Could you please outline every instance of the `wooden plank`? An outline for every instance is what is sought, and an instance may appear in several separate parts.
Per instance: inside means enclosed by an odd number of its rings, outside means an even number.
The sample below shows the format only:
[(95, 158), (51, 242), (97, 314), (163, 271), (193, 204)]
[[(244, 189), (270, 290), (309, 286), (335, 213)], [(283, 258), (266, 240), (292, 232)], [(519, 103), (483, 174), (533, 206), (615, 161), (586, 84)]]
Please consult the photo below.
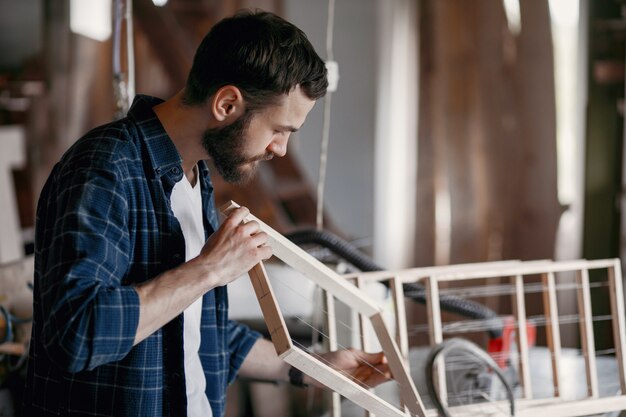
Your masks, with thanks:
[(555, 262), (542, 261), (538, 262), (531, 261), (522, 263), (508, 267), (493, 269), (480, 269), (469, 271), (464, 271), (436, 274), (438, 282), (474, 279), (502, 277), (521, 275), (526, 275), (572, 271), (583, 269), (589, 269), (587, 270), (609, 268), (614, 265), (615, 260), (611, 259), (603, 259), (599, 260), (582, 260)]
[(407, 323), (403, 285), (397, 276), (390, 280), (390, 286), (394, 307), (396, 343), (398, 344), (401, 354), (407, 369), (410, 369), (410, 364), (408, 359), (409, 351), (409, 344), (407, 330)]
[(513, 304), (517, 321), (518, 327), (516, 334), (518, 352), (519, 356), (520, 382), (523, 388), (523, 397), (527, 399), (532, 399), (532, 384), (530, 375), (529, 356), (529, 351), (526, 314), (523, 278), (520, 274), (514, 277), (516, 293), (514, 297)]
[[(405, 415), (402, 411), (395, 408), (358, 384), (292, 345), (280, 310), (274, 297), (262, 263), (258, 263), (250, 273), (259, 301), (263, 300), (262, 309), (268, 328), (275, 333), (277, 339), (273, 338), (279, 357), (321, 383), (365, 408), (365, 409), (383, 416)], [(395, 379), (400, 383), (404, 401), (409, 404), (409, 409), (418, 411), (414, 414), (423, 417), (426, 413), (413, 383), (402, 363), (399, 352), (382, 319), (382, 313), (355, 288), (272, 229), (250, 214), (244, 221), (256, 221), (280, 249), (278, 257), (301, 272), (303, 268), (310, 272), (312, 267), (321, 275), (313, 275), (330, 288), (326, 288), (318, 282), (322, 289), (332, 292), (337, 289), (345, 298), (344, 302), (354, 310), (358, 306), (366, 306), (365, 311), (374, 311), (373, 317), (369, 316), (372, 321), (376, 333), (380, 340), (383, 350)], [(232, 201), (221, 209), (226, 214), (238, 206)], [(290, 263), (285, 258), (299, 261)], [(289, 348), (285, 348), (285, 343), (290, 344)], [(357, 312), (364, 314), (364, 310)], [(354, 298), (349, 294), (354, 294)]]
[[(431, 348), (444, 341), (443, 340), (439, 292), (437, 279), (433, 276), (426, 280), (427, 301), (426, 304), (428, 314), (429, 330), (429, 337)], [(440, 401), (444, 406), (447, 405), (447, 387), (445, 375), (445, 365), (441, 354), (435, 364), (436, 373), (435, 384), (438, 388)]]
[[(411, 375), (409, 356), (409, 346), (407, 320), (405, 304), (405, 300), (403, 284), (398, 276), (394, 276), (389, 282), (391, 291), (394, 309), (395, 331), (395, 339), (399, 349), (401, 357), (408, 374)], [(401, 398), (401, 405), (408, 411), (408, 408)]]
[[(367, 326), (367, 318), (362, 314), (357, 313), (359, 330), (360, 338), (361, 349), (367, 352), (371, 352), (372, 348), (371, 344), (371, 338)], [(358, 276), (352, 280), (354, 284), (357, 288), (362, 289), (363, 285), (362, 277)], [(374, 414), (368, 411), (365, 411), (365, 417), (375, 417)]]
[(376, 396), (376, 395), (353, 381), (341, 373), (333, 369), (318, 359), (297, 348), (293, 348), (282, 356), (283, 360), (324, 385), (344, 396), (363, 408), (381, 416), (390, 417), (405, 417), (404, 412)]
[(542, 275), (542, 282), (544, 286), (543, 295), (544, 312), (546, 319), (546, 328), (547, 342), (552, 358), (553, 383), (555, 396), (559, 397), (561, 392), (560, 387), (561, 380), (560, 376), (561, 356), (561, 347), (560, 332), (557, 303), (554, 272), (549, 272)]
[(399, 385), (401, 399), (411, 415), (425, 417), (425, 410), (423, 404), (412, 379), (409, 374), (407, 369), (404, 365), (399, 349), (388, 331), (381, 313), (379, 313), (369, 318), (378, 337), (380, 343), (385, 354), (391, 371)]
[[(626, 403), (626, 396), (619, 396), (615, 397), (604, 397), (596, 399), (584, 399), (565, 402), (559, 399), (550, 398), (548, 399), (535, 399), (531, 400), (521, 399), (516, 400), (516, 417), (573, 417), (580, 416), (599, 415), (613, 411), (623, 410)], [(475, 404), (449, 407), (450, 414), (455, 417), (471, 417), (478, 416), (485, 417), (489, 416), (498, 417), (506, 417), (510, 414), (502, 411), (510, 409), (507, 401), (497, 401), (488, 404), (492, 406), (489, 410), (481, 409), (481, 404)], [(427, 413), (428, 417), (439, 417), (435, 409), (429, 409)]]
[[(328, 338), (328, 345), (329, 351), (336, 351), (338, 348), (336, 319), (336, 313), (334, 297), (328, 291), (322, 290), (323, 298), (326, 315), (326, 327)], [(341, 400), (340, 396), (337, 392), (331, 391), (329, 402), (329, 415), (332, 417), (341, 417)]]
[(608, 269), (609, 289), (611, 309), (613, 329), (615, 348), (618, 367), (620, 385), (622, 394), (626, 394), (626, 333), (624, 323), (625, 314), (624, 305), (624, 298), (621, 268), (619, 259), (615, 259), (612, 267)]
[(576, 279), (578, 286), (577, 293), (578, 305), (580, 320), (579, 324), (580, 328), (581, 344), (583, 354), (585, 361), (585, 365), (587, 385), (587, 392), (590, 398), (595, 398), (599, 397), (599, 392), (595, 350), (595, 343), (593, 327), (593, 317), (590, 293), (589, 278), (588, 270), (584, 269), (576, 272)]
[(346, 279), (354, 278), (359, 276), (365, 281), (378, 281), (387, 280), (396, 277), (404, 283), (408, 282), (412, 282), (416, 279), (425, 278), (429, 276), (446, 272), (470, 271), (477, 270), (493, 270), (499, 268), (509, 267), (521, 263), (519, 260), (505, 260), (507, 261), (485, 262), (476, 262), (472, 263), (451, 265), (422, 267), (396, 270), (373, 271), (365, 272), (358, 272), (341, 275)]
[[(323, 289), (329, 291), (339, 300), (363, 314), (370, 317), (380, 312), (381, 308), (362, 292), (342, 279), (340, 275), (330, 269), (250, 213), (244, 221), (256, 221), (263, 232), (267, 233), (269, 243), (275, 256), (313, 281)], [(231, 201), (222, 208), (222, 213), (239, 206)]]
[(282, 315), (280, 311), (274, 294), (263, 264), (259, 263), (252, 268), (249, 272), (249, 276), (260, 306), (272, 341), (279, 356), (285, 352), (293, 348), (292, 342)]

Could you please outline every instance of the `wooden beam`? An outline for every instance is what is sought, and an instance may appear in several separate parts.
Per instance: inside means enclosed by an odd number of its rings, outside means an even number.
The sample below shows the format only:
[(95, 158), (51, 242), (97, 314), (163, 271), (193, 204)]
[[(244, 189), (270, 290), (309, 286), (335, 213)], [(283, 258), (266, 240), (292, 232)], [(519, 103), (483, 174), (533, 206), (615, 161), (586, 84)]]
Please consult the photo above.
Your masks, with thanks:
[[(404, 365), (399, 351), (382, 318), (382, 311), (360, 291), (348, 283), (335, 273), (255, 217), (249, 213), (242, 222), (255, 221), (268, 236), (274, 255), (311, 279), (323, 289), (342, 301), (349, 307), (370, 318), (394, 378), (399, 383), (403, 402), (414, 416), (425, 417), (425, 410), (415, 386)], [(279, 346), (276, 347), (279, 357), (321, 383), (351, 400), (371, 412), (384, 416), (405, 416), (404, 412), (392, 406), (369, 391), (319, 360), (292, 345), (285, 349), (285, 337), (289, 338), (287, 330), (279, 307), (271, 294), (271, 287), (262, 263), (253, 268), (251, 275), (257, 294), (261, 296), (262, 309), (268, 328), (278, 336)], [(220, 209), (226, 215), (239, 206), (232, 201)]]
[(554, 395), (557, 397), (561, 395), (561, 348), (560, 331), (554, 273), (550, 272), (542, 274), (544, 311), (546, 322), (546, 330), (548, 347), (551, 353), (553, 377)]
[(283, 317), (278, 308), (278, 304), (269, 281), (263, 263), (259, 263), (249, 271), (249, 276), (258, 300), (272, 341), (279, 356), (293, 347), (293, 345)]
[(515, 294), (513, 301), (514, 311), (517, 321), (518, 328), (516, 333), (517, 345), (519, 356), (520, 379), (523, 389), (524, 398), (528, 399), (532, 399), (532, 384), (530, 375), (529, 358), (529, 349), (527, 327), (524, 287), (522, 274), (514, 276)]
[(597, 370), (595, 352), (595, 343), (593, 327), (593, 316), (590, 293), (589, 278), (588, 270), (584, 269), (576, 272), (576, 281), (578, 285), (577, 293), (580, 322), (580, 331), (582, 352), (584, 357), (587, 383), (587, 390), (588, 394), (591, 398), (595, 398), (599, 397), (599, 392)]
[(386, 402), (378, 397), (373, 393), (359, 385), (341, 373), (331, 368), (327, 365), (316, 358), (297, 348), (294, 348), (283, 356), (283, 360), (319, 382), (354, 402), (358, 405), (380, 416), (391, 417), (406, 417), (405, 413)]
[(184, 86), (192, 63), (196, 46), (192, 43), (188, 33), (177, 21), (174, 15), (169, 7), (155, 7), (151, 0), (134, 0), (133, 4), (134, 10), (134, 15), (138, 25), (145, 34), (152, 46), (152, 51), (159, 59), (173, 86), (180, 88)]

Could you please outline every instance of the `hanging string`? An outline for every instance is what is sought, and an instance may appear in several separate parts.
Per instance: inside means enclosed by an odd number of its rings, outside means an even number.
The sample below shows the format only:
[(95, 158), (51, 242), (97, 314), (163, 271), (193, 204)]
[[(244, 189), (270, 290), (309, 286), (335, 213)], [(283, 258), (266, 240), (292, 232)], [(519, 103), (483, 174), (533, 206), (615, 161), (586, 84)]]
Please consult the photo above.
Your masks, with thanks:
[[(302, 316), (292, 312), (287, 309), (286, 311), (288, 315), (293, 317), (308, 327), (316, 331), (321, 336), (326, 339), (330, 339), (330, 337), (324, 332), (310, 323)], [(382, 376), (386, 375), (381, 371), (373, 364), (360, 358), (355, 354), (349, 351), (347, 347), (337, 342), (337, 346), (341, 349), (347, 350), (356, 361), (365, 365)], [(360, 336), (360, 333), (354, 331), (352, 327), (329, 313), (329, 312), (322, 308), (324, 314), (328, 315), (330, 320), (335, 320), (347, 329), (353, 335)], [(311, 301), (302, 295), (302, 294), (283, 282), (281, 278), (277, 278), (280, 284), (301, 298), (309, 302)], [(292, 339), (292, 343), (299, 343)], [(399, 385), (397, 381), (393, 382)], [(370, 389), (374, 387), (366, 387)], [(308, 351), (308, 348), (304, 349)]]
[[(469, 298), (474, 298), (494, 296), (505, 295), (512, 295), (517, 293), (516, 286), (509, 284), (493, 284), (489, 285), (484, 285), (456, 288), (439, 289), (440, 295), (448, 295)], [(523, 290), (524, 294), (537, 293), (544, 292), (548, 288), (542, 283), (529, 283), (523, 285)], [(582, 286), (576, 283), (559, 283), (555, 285), (555, 289), (559, 291), (574, 290), (582, 288)], [(600, 288), (609, 286), (608, 282), (592, 282), (588, 284), (590, 289)], [(405, 295), (409, 297), (417, 295), (417, 291), (406, 291)]]
[[(114, 114), (114, 119), (119, 119), (125, 116), (135, 95), (134, 55), (133, 38), (132, 0), (115, 0), (113, 6), (113, 28), (112, 51), (113, 91), (115, 107)], [(124, 20), (126, 25), (126, 56), (127, 72), (122, 71), (122, 28)]]
[[(332, 94), (336, 86), (332, 84), (327, 91), (324, 101), (323, 126), (323, 131), (320, 156), (320, 163), (318, 179), (317, 192), (316, 226), (317, 230), (323, 230), (323, 218), (324, 196), (326, 177), (328, 149), (330, 129), (331, 107)], [(333, 45), (334, 20), (335, 6), (335, 0), (329, 0), (328, 5), (328, 14), (326, 40), (326, 47), (327, 69), (330, 72), (337, 69), (334, 62)], [(336, 83), (336, 78), (329, 80), (333, 83)]]
[[(493, 323), (500, 321), (511, 316), (502, 315), (494, 318), (486, 319), (471, 319), (452, 322), (442, 323), (442, 333), (449, 335), (453, 334), (477, 332), (487, 331), (493, 327)], [(430, 328), (428, 324), (418, 324), (407, 327), (407, 334), (410, 336), (428, 332)], [(527, 317), (526, 322), (539, 327), (549, 324), (551, 321), (544, 316), (538, 316)], [(572, 324), (580, 322), (580, 316), (576, 314), (570, 315), (561, 315), (557, 322), (560, 324)], [(611, 315), (592, 316), (592, 321), (596, 322), (613, 320)], [(517, 327), (517, 321), (515, 323)]]

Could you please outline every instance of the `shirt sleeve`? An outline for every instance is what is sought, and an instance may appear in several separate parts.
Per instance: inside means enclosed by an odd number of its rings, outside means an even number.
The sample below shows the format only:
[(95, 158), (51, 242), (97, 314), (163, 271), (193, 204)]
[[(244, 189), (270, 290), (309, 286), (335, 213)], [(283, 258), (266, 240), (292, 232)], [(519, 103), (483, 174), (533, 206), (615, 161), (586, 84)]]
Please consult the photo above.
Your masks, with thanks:
[(228, 343), (230, 355), (230, 365), (228, 381), (229, 385), (234, 380), (240, 367), (256, 341), (261, 337), (261, 334), (252, 330), (247, 326), (232, 320), (228, 320)]
[(139, 296), (133, 287), (122, 285), (122, 280), (128, 272), (130, 247), (128, 225), (128, 204), (121, 181), (113, 166), (88, 164), (59, 173), (46, 198), (38, 207), (36, 247), (38, 274), (36, 293), (44, 322), (42, 338), (46, 350), (52, 361), (68, 372), (91, 370), (102, 364), (122, 359), (132, 348), (139, 318)]

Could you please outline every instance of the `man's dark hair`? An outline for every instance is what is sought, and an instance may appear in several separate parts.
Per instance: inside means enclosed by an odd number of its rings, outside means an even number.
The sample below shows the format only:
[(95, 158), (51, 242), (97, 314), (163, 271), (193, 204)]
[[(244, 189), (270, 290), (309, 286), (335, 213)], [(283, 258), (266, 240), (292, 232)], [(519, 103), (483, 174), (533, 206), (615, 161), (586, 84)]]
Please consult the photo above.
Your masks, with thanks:
[(209, 31), (196, 51), (192, 68), (187, 81), (183, 101), (187, 105), (198, 105), (203, 103), (220, 88), (226, 85), (234, 85), (240, 89), (246, 103), (246, 111), (254, 111), (276, 103), (281, 95), (286, 94), (298, 85), (309, 99), (316, 100), (326, 94), (327, 80), (325, 64), (318, 55), (302, 30), (272, 13), (262, 12), (241, 11), (232, 17), (221, 20)]

